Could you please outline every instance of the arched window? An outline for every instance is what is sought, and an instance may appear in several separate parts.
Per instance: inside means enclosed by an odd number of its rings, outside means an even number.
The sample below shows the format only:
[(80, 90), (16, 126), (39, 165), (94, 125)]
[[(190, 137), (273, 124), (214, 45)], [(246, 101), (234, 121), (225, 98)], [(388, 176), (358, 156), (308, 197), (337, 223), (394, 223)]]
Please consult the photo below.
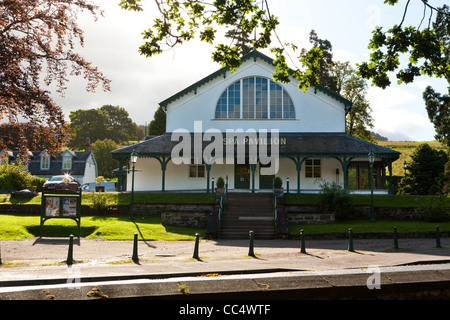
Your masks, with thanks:
[(237, 81), (230, 85), (223, 93), (219, 99), (216, 107), (215, 118), (218, 119), (295, 119), (295, 114), (294, 105), (289, 95), (280, 85), (269, 79), (260, 77), (249, 77)]

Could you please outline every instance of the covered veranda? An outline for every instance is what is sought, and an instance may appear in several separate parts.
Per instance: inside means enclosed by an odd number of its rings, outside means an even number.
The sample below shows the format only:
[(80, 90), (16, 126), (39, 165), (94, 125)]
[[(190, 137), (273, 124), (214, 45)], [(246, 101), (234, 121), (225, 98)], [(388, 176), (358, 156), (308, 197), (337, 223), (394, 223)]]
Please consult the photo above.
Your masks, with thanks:
[[(325, 181), (336, 181), (347, 189), (364, 192), (368, 187), (369, 175), (369, 167), (368, 154), (373, 151), (375, 158), (373, 166), (374, 178), (374, 188), (392, 195), (392, 163), (399, 158), (399, 152), (343, 134), (285, 134), (279, 133), (278, 146), (280, 169), (278, 176), (282, 176), (283, 180), (290, 179), (290, 191), (299, 193), (315, 191), (307, 187), (310, 182), (314, 177), (314, 165), (309, 165), (312, 159), (320, 159), (322, 173), (320, 177)], [(137, 144), (113, 151), (111, 156), (119, 162), (119, 168), (118, 172), (120, 191), (125, 191), (122, 181), (124, 177), (124, 170), (131, 170), (130, 156), (133, 151), (137, 153), (138, 159), (142, 164), (134, 174), (145, 176), (148, 165), (144, 165), (146, 159), (154, 159), (152, 166), (157, 163), (158, 173), (154, 171), (143, 180), (152, 180), (152, 184), (157, 183), (158, 187), (151, 187), (153, 191), (161, 191), (181, 189), (190, 189), (211, 192), (213, 188), (212, 177), (225, 174), (230, 175), (230, 185), (232, 189), (244, 189), (254, 192), (270, 188), (271, 177), (262, 177), (259, 170), (263, 167), (258, 159), (248, 159), (248, 147), (249, 141), (246, 141), (246, 153), (240, 166), (244, 166), (243, 172), (247, 172), (243, 180), (248, 179), (247, 184), (239, 184), (243, 178), (237, 175), (238, 162), (235, 157), (235, 164), (211, 164), (200, 162), (204, 167), (201, 179), (196, 179), (195, 184), (183, 185), (183, 181), (187, 179), (186, 175), (180, 173), (178, 166), (189, 166), (185, 164), (175, 166), (172, 161), (172, 149), (179, 143), (177, 139), (173, 141), (170, 133), (160, 136), (151, 138)], [(167, 188), (167, 170), (173, 170), (172, 175)], [(202, 141), (203, 151), (212, 141)], [(141, 186), (141, 191), (145, 190), (145, 186)]]

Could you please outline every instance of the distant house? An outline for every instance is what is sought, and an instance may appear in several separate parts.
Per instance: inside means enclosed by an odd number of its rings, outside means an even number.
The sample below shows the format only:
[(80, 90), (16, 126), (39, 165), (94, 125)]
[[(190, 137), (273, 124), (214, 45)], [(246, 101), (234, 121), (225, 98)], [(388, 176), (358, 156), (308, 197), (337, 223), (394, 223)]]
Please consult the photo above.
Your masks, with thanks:
[[(75, 151), (67, 150), (59, 152), (52, 156), (46, 151), (28, 151), (28, 170), (32, 175), (47, 179), (57, 175), (69, 174), (81, 184), (95, 181), (98, 172), (97, 165), (93, 152), (88, 148), (84, 151)], [(13, 152), (8, 152), (8, 159), (9, 163), (16, 162), (18, 151)]]

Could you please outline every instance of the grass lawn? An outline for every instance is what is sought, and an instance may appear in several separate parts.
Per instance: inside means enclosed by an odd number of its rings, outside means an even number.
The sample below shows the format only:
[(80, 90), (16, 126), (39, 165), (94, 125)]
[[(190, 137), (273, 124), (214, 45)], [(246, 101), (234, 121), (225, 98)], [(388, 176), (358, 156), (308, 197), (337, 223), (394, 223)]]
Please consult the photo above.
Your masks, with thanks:
[[(80, 236), (86, 238), (103, 238), (109, 240), (133, 240), (134, 233), (138, 233), (139, 239), (150, 240), (165, 240), (172, 241), (195, 240), (195, 234), (199, 233), (201, 237), (205, 237), (205, 229), (188, 228), (184, 227), (166, 226), (162, 225), (160, 217), (136, 217), (136, 220), (131, 221), (125, 216), (104, 217), (88, 216), (81, 218), (81, 225)], [(32, 237), (39, 237), (40, 233), (40, 216), (29, 216), (6, 214), (0, 215), (0, 239), (18, 239)], [(62, 219), (55, 218), (47, 220), (44, 224), (43, 231), (43, 237), (69, 237), (71, 233), (76, 237), (78, 232), (76, 222), (70, 219)]]
[(292, 225), (289, 226), (289, 230), (290, 234), (299, 234), (301, 229), (304, 229), (306, 234), (323, 233), (348, 233), (348, 229), (352, 228), (354, 233), (385, 232), (393, 232), (393, 228), (396, 227), (399, 233), (404, 232), (435, 231), (437, 226), (439, 226), (440, 231), (446, 230), (446, 231), (450, 229), (450, 222), (437, 222), (409, 221), (383, 221), (383, 220), (372, 222), (361, 220), (350, 220), (348, 221), (337, 221), (332, 224), (314, 224)]

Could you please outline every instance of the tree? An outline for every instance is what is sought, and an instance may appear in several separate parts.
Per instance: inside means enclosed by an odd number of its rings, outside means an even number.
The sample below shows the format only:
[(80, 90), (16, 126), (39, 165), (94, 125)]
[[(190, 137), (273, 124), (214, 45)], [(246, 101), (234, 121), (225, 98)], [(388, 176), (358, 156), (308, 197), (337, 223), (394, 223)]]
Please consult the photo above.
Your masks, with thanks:
[(409, 172), (407, 177), (400, 182), (399, 191), (400, 194), (411, 194), (424, 195), (441, 193), (442, 189), (441, 182), (442, 184), (442, 176), (444, 172), (444, 164), (448, 161), (448, 157), (445, 152), (436, 150), (432, 148), (427, 144), (422, 144), (416, 148), (411, 157), (411, 159), (407, 169)]
[(373, 119), (371, 115), (372, 108), (371, 110), (370, 104), (366, 98), (367, 88), (365, 80), (358, 76), (353, 72), (348, 80), (345, 81), (341, 94), (353, 103), (351, 109), (346, 118), (346, 127), (347, 135), (355, 137), (370, 142), (374, 142), (372, 135), (370, 131), (373, 127)]
[[(62, 95), (69, 76), (74, 75), (83, 75), (87, 82), (87, 91), (94, 91), (100, 83), (104, 90), (109, 90), (109, 80), (95, 67), (74, 51), (76, 42), (83, 46), (84, 42), (83, 32), (77, 24), (77, 13), (88, 11), (96, 20), (101, 13), (98, 7), (87, 0), (33, 0), (13, 1), (5, 0), (0, 2), (0, 120), (7, 120), (13, 130), (3, 135), (0, 142), (2, 148), (6, 148), (13, 141), (17, 148), (25, 152), (27, 144), (37, 143), (40, 138), (44, 144), (40, 147), (47, 150), (51, 153), (59, 149), (66, 140), (68, 133), (62, 110), (52, 99), (49, 92), (42, 88), (42, 78), (46, 86), (56, 82), (57, 90)], [(31, 125), (37, 128), (49, 128), (41, 133), (46, 139), (33, 135), (26, 137), (24, 129)]]
[[(324, 86), (335, 92), (339, 92), (337, 85), (337, 80), (336, 76), (332, 72), (335, 65), (333, 60), (332, 45), (330, 41), (325, 39), (325, 40), (319, 38), (315, 30), (310, 30), (309, 40), (313, 47), (318, 49), (323, 53), (318, 61), (318, 75), (317, 73), (319, 83)], [(303, 55), (307, 54), (307, 50), (302, 48), (302, 53)]]
[(107, 178), (114, 178), (113, 170), (117, 168), (118, 163), (117, 160), (113, 159), (111, 153), (113, 151), (120, 148), (120, 145), (110, 139), (106, 139), (102, 140), (98, 140), (92, 144), (92, 148), (98, 168), (98, 175)]
[[(395, 72), (399, 84), (413, 82), (415, 77), (422, 75), (434, 76), (440, 78), (444, 77), (450, 80), (450, 72), (448, 52), (448, 41), (446, 46), (434, 24), (432, 29), (431, 21), (433, 12), (437, 12), (447, 29), (448, 25), (448, 20), (450, 16), (447, 5), (442, 8), (435, 8), (426, 1), (422, 1), (424, 8), (422, 19), (417, 27), (413, 26), (404, 27), (403, 24), (410, 4), (410, 0), (408, 0), (405, 6), (403, 17), (399, 25), (395, 25), (386, 32), (383, 32), (383, 28), (378, 26), (372, 33), (373, 35), (368, 47), (373, 51), (370, 55), (370, 61), (361, 63), (358, 67), (358, 74), (367, 79), (371, 79), (373, 84), (384, 89), (391, 84), (388, 73)], [(422, 23), (426, 17), (428, 9), (430, 11), (427, 27), (420, 31)], [(408, 63), (406, 66), (401, 66), (400, 55), (406, 55)], [(392, 6), (397, 4), (399, 0), (385, 0), (385, 2)]]
[(91, 109), (85, 110), (81, 109), (71, 112), (69, 116), (71, 121), (70, 125), (73, 135), (73, 137), (69, 145), (73, 148), (83, 148), (87, 137), (93, 143), (98, 140), (110, 139), (120, 144), (131, 140), (135, 140), (142, 138), (142, 134), (137, 125), (129, 118), (129, 114), (124, 108), (117, 106), (106, 105), (98, 109)]
[[(290, 82), (287, 59), (296, 64), (300, 62), (303, 70), (296, 66), (292, 76), (299, 80), (299, 88), (305, 91), (309, 87), (313, 87), (320, 83), (319, 78), (320, 69), (318, 65), (322, 55), (321, 49), (314, 47), (299, 56), (299, 61), (292, 59), (287, 49), (295, 51), (297, 47), (291, 43), (283, 43), (277, 34), (276, 28), (279, 23), (278, 18), (271, 14), (267, 0), (221, 0), (217, 1), (197, 0), (154, 0), (160, 15), (154, 22), (153, 26), (143, 32), (144, 43), (140, 48), (140, 53), (148, 57), (161, 53), (166, 49), (171, 49), (195, 38), (197, 34), (202, 41), (213, 44), (218, 32), (215, 27), (232, 27), (240, 24), (243, 30), (250, 32), (260, 28), (261, 30), (253, 43), (255, 49), (270, 48), (275, 55), (276, 70), (273, 75), (275, 81)], [(401, 23), (384, 32), (380, 26), (375, 29), (369, 47), (374, 51), (371, 55), (370, 62), (363, 62), (358, 68), (358, 74), (366, 79), (371, 79), (373, 84), (383, 88), (391, 84), (387, 73), (395, 71), (399, 82), (410, 82), (420, 73), (440, 77), (450, 75), (450, 69), (444, 55), (445, 50), (435, 32), (430, 27), (433, 12), (442, 12), (442, 8), (435, 8), (425, 0), (421, 1), (424, 8), (424, 15), (418, 27), (406, 27), (402, 26), (410, 1), (408, 0)], [(241, 64), (238, 47), (219, 43), (212, 54), (213, 60), (234, 71)], [(128, 10), (142, 10), (141, 0), (120, 0), (121, 7)], [(399, 55), (408, 53), (410, 62), (406, 68), (400, 69)], [(430, 10), (427, 29), (420, 30), (422, 23)], [(387, 5), (395, 6), (399, 0), (384, 0)], [(273, 46), (271, 36), (275, 36), (279, 46)]]
[(449, 89), (449, 95), (445, 95), (441, 96), (441, 94), (435, 92), (432, 87), (428, 86), (424, 92), (423, 95), (426, 105), (426, 109), (430, 120), (433, 124), (435, 128), (436, 132), (435, 138), (439, 141), (446, 145), (450, 149), (450, 86)]
[(105, 124), (107, 132), (108, 133), (107, 138), (111, 139), (118, 143), (126, 141), (138, 139), (138, 129), (136, 124), (132, 120), (129, 116), (129, 114), (124, 108), (119, 106), (105, 105), (100, 108), (100, 111), (106, 115), (106, 122)]
[(165, 111), (161, 108), (159, 108), (155, 111), (154, 116), (154, 118), (150, 123), (148, 127), (148, 135), (161, 135), (165, 133), (166, 131), (166, 115)]
[[(254, 0), (211, 1), (189, 0), (170, 1), (154, 0), (159, 12), (159, 17), (155, 19), (152, 27), (142, 32), (145, 43), (139, 47), (139, 52), (143, 55), (149, 57), (159, 54), (166, 50), (194, 39), (197, 35), (200, 40), (213, 45), (218, 31), (214, 27), (233, 28), (239, 27), (240, 31), (249, 33), (259, 29), (260, 31), (253, 42), (253, 48), (258, 49), (269, 48), (276, 55), (275, 62), (276, 67), (273, 77), (275, 81), (290, 82), (289, 68), (286, 59), (286, 48), (297, 50), (296, 46), (292, 44), (282, 43), (275, 31), (279, 23), (278, 18), (271, 14), (267, 0), (260, 1)], [(300, 56), (299, 62), (305, 70), (296, 67), (291, 76), (299, 80), (299, 88), (306, 91), (308, 87), (315, 87), (318, 83), (318, 62), (322, 55), (320, 49), (314, 47)], [(239, 47), (235, 44), (230, 45), (218, 43), (212, 55), (212, 60), (226, 66), (233, 72), (239, 67), (241, 63)], [(121, 0), (120, 5), (123, 9), (139, 11), (143, 9), (140, 0)], [(278, 39), (279, 46), (272, 46), (271, 35), (275, 35)]]
[(69, 116), (70, 120), (70, 126), (73, 135), (69, 145), (71, 148), (75, 148), (82, 149), (85, 144), (86, 138), (90, 138), (91, 144), (98, 140), (101, 140), (107, 138), (107, 129), (106, 124), (108, 121), (107, 117), (105, 113), (97, 109), (92, 109), (86, 110), (81, 109), (74, 111), (70, 112)]

